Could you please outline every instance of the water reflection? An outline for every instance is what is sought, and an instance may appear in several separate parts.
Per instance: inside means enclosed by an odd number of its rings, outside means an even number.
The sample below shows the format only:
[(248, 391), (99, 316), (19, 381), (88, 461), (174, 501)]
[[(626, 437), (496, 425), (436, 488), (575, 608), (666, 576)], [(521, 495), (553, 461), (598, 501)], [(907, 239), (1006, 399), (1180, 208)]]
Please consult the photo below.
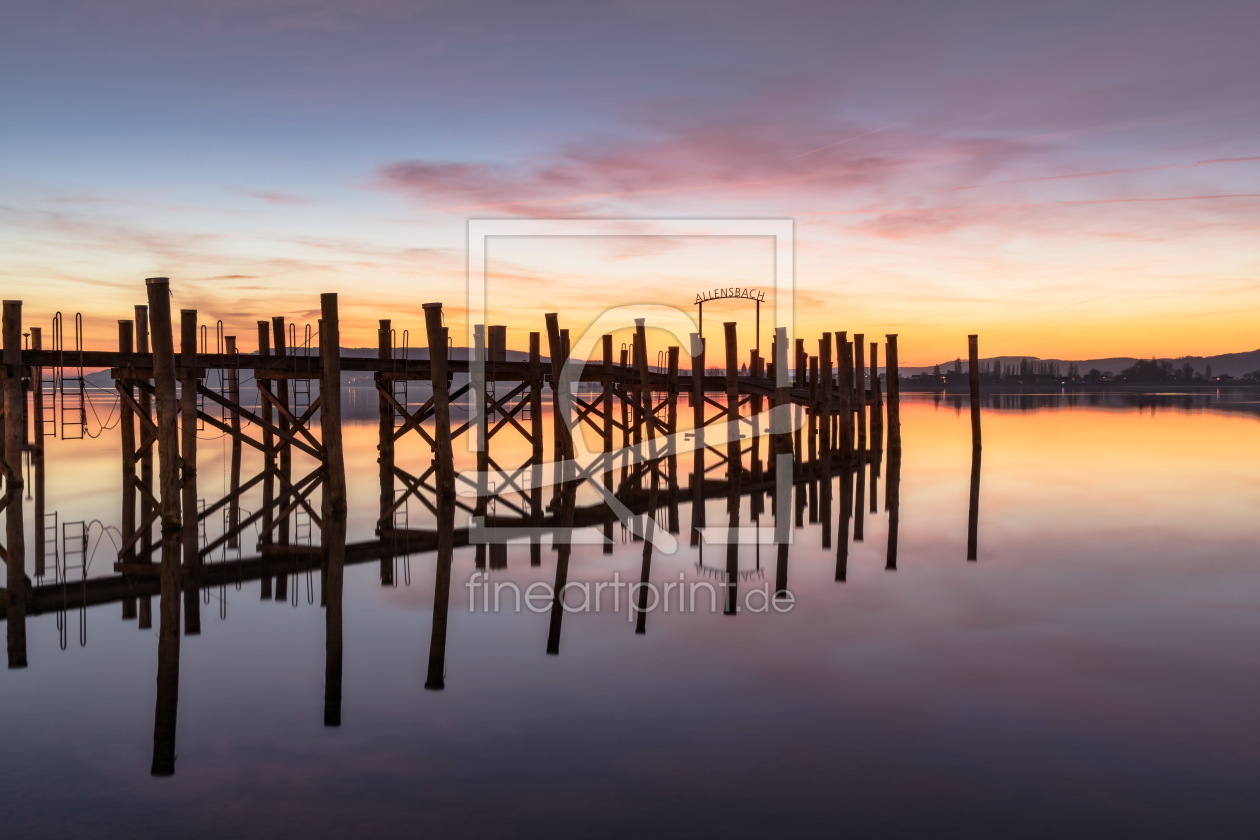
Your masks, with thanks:
[[(1104, 753), (1115, 777), (1142, 779), (1145, 756), (1157, 752), (1163, 774), (1180, 765), (1225, 791), (1254, 770), (1242, 706), (1260, 696), (1255, 680), (1236, 668), (1223, 694), (1224, 661), (1249, 661), (1255, 629), (1243, 602), (1258, 591), (1248, 562), (1249, 508), (1259, 502), (1237, 465), (1254, 454), (1237, 416), (1216, 412), (1150, 416), (1149, 410), (985, 411), (987, 460), (970, 451), (965, 422), (927, 398), (903, 402), (903, 451), (886, 452), (876, 426), (849, 460), (821, 446), (815, 458), (775, 460), (764, 440), (755, 463), (746, 438), (734, 465), (729, 447), (669, 455), (598, 477), (643, 519), (644, 539), (626, 531), (587, 486), (530, 482), (484, 501), (486, 519), (501, 525), (544, 523), (548, 533), (485, 546), (485, 571), (504, 583), (588, 584), (621, 569), (631, 583), (710, 580), (718, 591), (716, 611), (682, 617), (648, 609), (643, 587), (617, 622), (567, 609), (554, 597), (541, 614), (486, 616), (466, 608), (465, 581), (476, 566), (471, 511), (424, 491), (382, 517), (377, 467), (351, 475), (360, 500), (346, 521), (311, 519), (278, 475), (234, 486), (231, 448), (202, 465), (203, 516), (198, 527), (202, 636), (182, 640), (184, 585), (169, 593), (157, 576), (113, 574), (108, 540), (83, 580), (58, 578), (50, 551), (46, 578), (32, 581), (23, 621), (34, 671), (76, 691), (96, 684), (87, 656), (118, 658), (117, 678), (143, 692), (144, 727), (153, 701), (152, 773), (173, 774), (179, 734), (179, 776), (204, 788), (208, 772), (246, 774), (246, 755), (264, 757), (327, 798), (336, 790), (292, 745), (349, 763), (345, 772), (433, 782), (438, 771), (405, 762), (408, 752), (442, 758), (441, 775), (498, 782), (497, 762), (528, 777), (514, 757), (538, 746), (526, 734), (535, 726), (564, 767), (591, 767), (599, 755), (625, 754), (628, 767), (607, 769), (623, 784), (662, 775), (691, 797), (702, 794), (683, 774), (723, 781), (770, 766), (784, 778), (772, 791), (822, 821), (842, 779), (879, 801), (879, 785), (846, 775), (832, 757), (857, 753), (885, 784), (898, 768), (963, 766), (996, 791), (1011, 772), (1052, 786), (1070, 767), (1101, 783), (1079, 759)], [(81, 602), (95, 621), (88, 653), (56, 652), (53, 617), (73, 618)], [(776, 744), (742, 758), (713, 733), (737, 719)], [(798, 607), (782, 620), (760, 620), (738, 607), (762, 583), (775, 601)], [(47, 508), (91, 521), (91, 510), (73, 507), (64, 473), (50, 476)], [(126, 738), (147, 752), (147, 732), (121, 724), (82, 724), (93, 739)], [(1162, 480), (1196, 488), (1193, 516), (1172, 517)], [(36, 769), (41, 749), (60, 757), (75, 748), (44, 735), (15, 748)], [(360, 735), (362, 756), (319, 738), (319, 701), (325, 725)], [(149, 633), (133, 634), (156, 596), (157, 695)], [(240, 692), (259, 705), (256, 721), (206, 711), (240, 702)], [(1096, 492), (1073, 480), (1081, 459), (1104, 465)], [(374, 452), (375, 425), (347, 426), (358, 454)], [(664, 552), (650, 537), (689, 525), (679, 554)], [(1192, 453), (1172, 445), (1206, 435), (1230, 453)], [(1192, 733), (1171, 746), (1150, 735), (1152, 720)], [(307, 800), (303, 827), (334, 818), (332, 806)], [(561, 779), (587, 793), (579, 774), (535, 768), (547, 785)], [(652, 731), (676, 725), (682, 746), (652, 744)], [(3, 689), (27, 716), (37, 713), (12, 679)], [(319, 577), (321, 597), (278, 614)], [(111, 774), (142, 773), (148, 755), (112, 765)], [(606, 714), (627, 732), (624, 742), (592, 722)], [(146, 671), (130, 667), (121, 652), (143, 645)], [(937, 771), (914, 771), (916, 789), (934, 789)], [(1196, 640), (1179, 639), (1165, 630), (1170, 613)], [(267, 483), (273, 484), (269, 530), (261, 512)], [(102, 515), (116, 514), (117, 498), (100, 492)], [(986, 564), (968, 568), (961, 558), (975, 559), (983, 536)], [(276, 692), (287, 707), (269, 712), (264, 693)], [(446, 690), (417, 707), (419, 687)], [(101, 699), (117, 719), (124, 699)], [(681, 819), (658, 801), (651, 814)], [(411, 639), (389, 652), (379, 639)], [(1010, 748), (986, 747), (994, 730)], [(100, 459), (116, 476), (116, 452)], [(291, 742), (262, 736), (281, 727)], [(1068, 790), (1075, 803), (1099, 801)], [(294, 476), (310, 465), (295, 456)]]

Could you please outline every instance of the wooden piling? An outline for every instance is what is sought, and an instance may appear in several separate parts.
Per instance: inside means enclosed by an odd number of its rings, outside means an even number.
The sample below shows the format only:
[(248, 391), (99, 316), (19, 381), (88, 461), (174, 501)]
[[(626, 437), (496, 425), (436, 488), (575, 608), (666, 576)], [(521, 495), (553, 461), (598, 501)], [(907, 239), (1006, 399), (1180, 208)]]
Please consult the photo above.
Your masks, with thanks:
[(852, 457), (854, 448), (853, 425), (853, 407), (851, 403), (853, 388), (851, 375), (852, 367), (849, 357), (849, 343), (847, 339), (847, 331), (839, 331), (834, 333), (835, 346), (838, 360), (840, 401), (840, 445), (841, 457), (846, 461)]
[[(385, 377), (379, 372), (375, 375), (378, 403), (378, 478), (379, 482), (377, 535), (393, 525), (385, 519), (391, 516), (390, 510), (393, 503), (394, 477), (394, 453), (395, 449), (394, 430), (395, 409), (386, 394), (393, 395), (395, 379)], [(383, 371), (392, 366), (392, 324), (390, 319), (379, 319), (378, 325), (377, 357)], [(393, 581), (393, 559), (382, 558), (380, 569), (382, 584), (387, 585)]]
[(200, 633), (200, 598), (199, 585), (200, 558), (197, 471), (197, 390), (199, 378), (197, 367), (197, 310), (185, 309), (180, 312), (180, 414), (182, 486), (182, 538), (185, 593), (185, 635), (196, 635)]
[(646, 427), (646, 436), (649, 441), (654, 441), (656, 434), (656, 418), (653, 404), (654, 400), (650, 379), (650, 371), (648, 363), (648, 353), (646, 339), (645, 319), (637, 318), (634, 336), (636, 351), (636, 364), (639, 375), (639, 397), (641, 412), (641, 421)]
[(820, 414), (819, 418), (821, 451), (826, 454), (830, 451), (831, 445), (832, 395), (833, 372), (831, 356), (831, 337), (825, 333), (818, 341), (819, 351), (819, 374), (821, 387), (819, 397)]
[(697, 333), (693, 333), (689, 335), (693, 353), (691, 403), (693, 418), (693, 431), (696, 445), (702, 448), (705, 407), (704, 401), (705, 339)]
[[(242, 443), (240, 439), (241, 423), (239, 413), (233, 409), (229, 423), (233, 431), (231, 443), (228, 516), (227, 526), (230, 536), (227, 545), (228, 549), (240, 549), (240, 508), (242, 453)], [(235, 366), (225, 372), (228, 400), (235, 406), (240, 406), (240, 383), (239, 368)], [(225, 336), (225, 350), (234, 365), (238, 359), (238, 350), (235, 336)]]
[[(120, 416), (119, 426), (122, 469), (122, 507), (121, 528), (124, 539), (129, 539), (136, 530), (136, 438), (135, 419), (129, 399), (122, 399), (119, 404)], [(118, 345), (120, 353), (131, 354), (133, 347), (133, 323), (129, 320), (118, 320)], [(124, 548), (123, 556), (118, 559), (134, 563), (135, 555), (134, 543), (130, 543)], [(127, 397), (134, 398), (134, 386), (125, 379), (120, 385)], [(42, 525), (41, 518), (37, 518), (37, 523)], [(37, 570), (37, 575), (42, 576), (42, 571)]]
[[(33, 506), (34, 522), (36, 533), (33, 543), (36, 578), (42, 578), (46, 573), (46, 550), (42, 534), (46, 511), (44, 427), (42, 367), (36, 366), (31, 368), (33, 429), (34, 502)], [(31, 350), (42, 351), (42, 330), (38, 327), (31, 327)]]
[(174, 346), (172, 330), (169, 283), (168, 278), (150, 278), (146, 280), (150, 323), (152, 330), (154, 390), (157, 412), (161, 531), (160, 600), (158, 698), (155, 715), (153, 775), (170, 775), (174, 770), (174, 736), (178, 695), (182, 574), (180, 564), (182, 528), (180, 496), (179, 447)]
[(978, 335), (968, 335), (970, 410), (973, 449), (980, 449), (982, 445), (981, 433), (980, 388), (978, 352)]
[[(154, 451), (157, 443), (150, 440), (150, 445), (144, 447), (140, 454), (140, 485), (145, 491), (140, 497), (140, 521), (146, 521), (154, 511), (149, 503), (150, 496), (156, 498), (154, 490)], [(135, 306), (136, 336), (136, 353), (142, 356), (149, 355), (149, 304), (140, 304)], [(146, 528), (145, 533), (140, 535), (140, 557), (151, 563), (154, 538), (151, 528)], [(147, 418), (152, 419), (152, 401), (147, 390), (142, 389), (136, 396), (136, 401)], [(152, 383), (152, 363), (144, 381)]]
[(455, 477), (451, 431), (449, 399), (449, 385), (447, 373), (447, 346), (446, 329), (442, 324), (442, 303), (436, 302), (423, 304), (429, 350), (435, 424), (434, 439), (434, 454), (436, 465), (438, 499), (454, 503), (455, 493)]
[[(322, 293), (321, 297), (320, 344), (321, 377), (320, 382), (320, 404), (324, 467), (326, 475), (325, 496), (327, 500), (325, 510), (330, 513), (344, 513), (347, 509), (347, 490), (343, 446), (341, 389), (340, 339), (338, 297), (337, 293)], [(449, 411), (446, 417), (440, 419), (439, 431), (445, 427), (449, 454)], [(443, 360), (447, 351), (444, 337), (441, 346)], [(450, 487), (453, 493), (453, 471)], [(443, 394), (446, 393), (443, 381)]]
[(887, 334), (886, 339), (887, 395), (887, 402), (886, 411), (887, 415), (888, 447), (890, 452), (895, 450), (899, 452), (901, 448), (901, 433), (899, 411), (899, 376), (897, 338), (897, 334)]
[[(264, 422), (263, 443), (266, 454), (264, 466), (265, 472), (262, 493), (262, 507), (263, 511), (260, 544), (263, 549), (272, 544), (275, 512), (274, 507), (276, 483), (276, 463), (275, 438), (269, 427), (272, 423), (273, 407), (265, 394), (260, 394), (260, 414)], [(258, 355), (270, 355), (270, 341), (269, 322), (260, 319), (257, 323)], [(255, 385), (261, 391), (271, 392), (271, 379), (255, 375)], [(263, 599), (271, 596), (271, 580), (265, 577), (262, 582)]]
[(26, 620), (25, 609), (27, 594), (23, 510), (22, 444), (25, 427), (25, 396), (22, 385), (21, 301), (4, 300), (2, 312), (4, 429), (3, 433), (4, 511), (6, 523), (5, 558), (7, 569), (6, 581), (8, 598), (7, 616), (8, 668), (27, 668)]
[(863, 334), (855, 333), (853, 339), (853, 362), (851, 367), (854, 373), (854, 391), (855, 401), (854, 410), (857, 422), (857, 446), (860, 450), (865, 448), (867, 433), (866, 406), (867, 398), (867, 388), (865, 380), (865, 342)]

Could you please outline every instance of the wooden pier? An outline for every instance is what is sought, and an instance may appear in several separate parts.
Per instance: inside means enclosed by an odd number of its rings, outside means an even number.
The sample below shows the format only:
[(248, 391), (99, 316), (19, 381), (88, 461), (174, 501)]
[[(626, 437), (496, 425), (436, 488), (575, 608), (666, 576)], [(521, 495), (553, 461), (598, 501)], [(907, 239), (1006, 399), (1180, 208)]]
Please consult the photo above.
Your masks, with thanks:
[[(649, 549), (657, 511), (666, 510), (670, 533), (678, 533), (678, 499), (696, 502), (691, 542), (704, 527), (703, 500), (723, 496), (733, 511), (748, 497), (756, 518), (775, 488), (864, 472), (871, 463), (872, 500), (882, 446), (900, 452), (895, 335), (886, 337), (887, 377), (880, 376), (877, 343), (836, 331), (819, 337), (817, 355), (805, 355), (806, 342), (776, 330), (769, 360), (738, 348), (735, 323), (726, 323), (717, 353), (695, 334), (689, 348), (659, 347), (655, 366), (642, 319), (618, 358), (611, 335), (601, 336), (597, 358), (570, 359), (572, 340), (555, 312), (528, 339), (528, 358), (509, 361), (507, 327), (477, 324), (467, 355), (452, 355), (441, 303), (424, 304), (424, 346), (411, 347), (410, 334), (380, 319), (375, 356), (341, 352), (337, 294), (322, 295), (318, 325), (301, 335), (283, 316), (259, 321), (254, 352), (245, 352), (243, 339), (201, 322), (195, 309), (172, 312), (170, 283), (151, 277), (132, 319), (119, 320), (117, 350), (88, 350), (81, 345), (82, 320), (76, 317), (74, 345), (68, 347), (58, 314), (48, 343), (42, 327), (24, 325), (20, 301), (5, 301), (3, 312), (3, 487), (5, 587), (0, 596), (7, 624), (10, 667), (26, 664), (25, 616), (116, 601), (145, 628), (152, 622), (151, 596), (160, 595), (159, 636), (177, 661), (178, 636), (201, 631), (199, 590), (231, 581), (258, 580), (263, 597), (286, 598), (291, 576), (319, 568), (322, 581), (348, 563), (379, 562), (382, 583), (393, 584), (396, 557), (474, 544), (479, 568), (506, 563), (504, 541), (486, 534), (530, 533), (530, 564), (541, 564), (541, 532), (562, 546), (573, 529), (602, 526), (608, 552), (618, 521)], [(56, 551), (48, 558), (43, 443), (46, 436), (81, 437), (85, 431), (84, 370), (107, 369), (118, 398), (121, 481), (120, 541), (112, 575), (89, 575)], [(347, 486), (342, 431), (343, 374), (371, 374), (377, 399), (379, 490), (375, 541), (345, 544)], [(222, 434), (230, 445), (230, 486), (221, 499), (205, 499), (198, 481), (198, 429)], [(36, 534), (28, 541), (23, 522), (24, 457), (32, 467)], [(496, 442), (511, 434), (521, 439), (512, 451), (529, 451), (524, 463), (505, 463)], [(469, 437), (475, 470), (458, 470), (454, 441)], [(477, 527), (439, 528), (457, 509), (474, 516)], [(693, 453), (690, 487), (679, 487), (678, 456)], [(405, 512), (413, 500), (424, 508), (427, 525), (413, 528)], [(426, 457), (398, 457), (401, 444), (419, 439)], [(257, 489), (264, 502), (244, 512), (240, 497)], [(600, 500), (578, 504), (577, 489), (597, 487)], [(246, 405), (241, 383), (253, 379), (258, 403)], [(211, 518), (223, 517), (223, 532), (204, 538)], [(225, 548), (240, 552), (240, 560), (210, 562)], [(724, 367), (705, 368), (716, 357)]]

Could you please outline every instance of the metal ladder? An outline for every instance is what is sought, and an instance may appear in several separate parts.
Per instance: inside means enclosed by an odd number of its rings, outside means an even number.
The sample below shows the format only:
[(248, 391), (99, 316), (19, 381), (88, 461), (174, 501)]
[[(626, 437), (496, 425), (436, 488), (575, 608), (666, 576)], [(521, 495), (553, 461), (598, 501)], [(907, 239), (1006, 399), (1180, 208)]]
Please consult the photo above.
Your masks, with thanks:
[(61, 530), (60, 579), (63, 584), (69, 582), (71, 571), (78, 570), (81, 580), (86, 578), (88, 538), (88, 530), (86, 522), (81, 520), (61, 523)]
[(41, 427), (36, 433), (41, 437), (56, 436), (58, 432), (57, 396), (61, 388), (60, 377), (60, 369), (56, 367), (43, 367), (40, 374), (41, 392)]
[(60, 414), (56, 423), (61, 439), (83, 439), (86, 427), (86, 410), (85, 383), (82, 364), (83, 338), (82, 313), (75, 313), (74, 352), (79, 354), (80, 365), (74, 367), (75, 375), (67, 376), (64, 372), (69, 368), (64, 364), (65, 344), (62, 312), (56, 312), (52, 324), (52, 338), (53, 350), (58, 353), (60, 365), (55, 376), (57, 400), (60, 404)]
[(46, 564), (51, 560), (53, 577), (54, 581), (58, 580), (60, 575), (61, 559), (60, 543), (58, 539), (58, 512), (44, 513), (43, 521), (40, 525), (40, 534), (39, 538), (42, 544)]

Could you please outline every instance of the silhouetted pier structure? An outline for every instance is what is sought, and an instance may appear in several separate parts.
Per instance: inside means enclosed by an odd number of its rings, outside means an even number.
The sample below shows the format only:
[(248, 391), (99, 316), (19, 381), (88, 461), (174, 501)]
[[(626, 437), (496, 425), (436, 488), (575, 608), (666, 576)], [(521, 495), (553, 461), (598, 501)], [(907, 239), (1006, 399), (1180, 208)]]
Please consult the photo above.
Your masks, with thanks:
[[(604, 553), (612, 553), (615, 529), (641, 545), (640, 583), (649, 583), (657, 539), (683, 533), (679, 506), (690, 502), (689, 540), (698, 555), (697, 570), (720, 581), (724, 614), (734, 615), (742, 579), (738, 548), (769, 513), (775, 601), (789, 597), (789, 531), (808, 522), (821, 524), (822, 548), (836, 550), (835, 580), (846, 580), (850, 539), (861, 541), (867, 496), (875, 514), (885, 446), (884, 506), (889, 520), (886, 569), (896, 569), (901, 454), (895, 335), (887, 338), (888, 388), (882, 390), (877, 344), (839, 331), (819, 337), (816, 356), (776, 329), (769, 359), (739, 353), (734, 322), (725, 323), (720, 355), (692, 334), (688, 370), (680, 346), (668, 346), (650, 366), (646, 323), (636, 321), (631, 342), (615, 355), (612, 335), (599, 336), (597, 358), (571, 361), (572, 343), (557, 314), (547, 314), (543, 331), (530, 333), (526, 360), (508, 360), (506, 326), (474, 326), (469, 358), (453, 358), (440, 303), (424, 305), (426, 359), (411, 358), (410, 334), (379, 320), (376, 357), (342, 354), (337, 295), (322, 295), (319, 325), (301, 336), (282, 316), (258, 322), (257, 353), (243, 353), (238, 338), (202, 325), (193, 309), (173, 316), (167, 279), (151, 278), (133, 319), (118, 321), (118, 351), (88, 351), (82, 347), (82, 319), (76, 316), (73, 346), (67, 347), (58, 314), (46, 349), (40, 327), (30, 327), (24, 348), (20, 301), (3, 303), (3, 486), (5, 587), (0, 593), (11, 668), (27, 665), (26, 618), (53, 612), (65, 648), (71, 611), (80, 610), (80, 643), (86, 643), (83, 610), (106, 603), (120, 603), (122, 618), (149, 629), (158, 595), (158, 671), (152, 773), (174, 773), (181, 635), (197, 635), (212, 590), (256, 581), (261, 598), (296, 601), (302, 582), (325, 611), (325, 725), (341, 723), (343, 581), (345, 565), (376, 563), (382, 585), (396, 585), (397, 563), (418, 554), (434, 555), (434, 610), (425, 688), (443, 689), (453, 551), (474, 545), (477, 569), (504, 567), (508, 540), (528, 540), (531, 566), (540, 566), (544, 534), (557, 554), (546, 653), (559, 653), (565, 608), (561, 600), (577, 532), (599, 531)], [(107, 368), (117, 393), (122, 484), (118, 551), (111, 574), (87, 575), (87, 525), (58, 521), (44, 501), (45, 437), (88, 437), (84, 370)], [(343, 373), (371, 373), (376, 393), (379, 490), (374, 539), (347, 541), (348, 494), (342, 431)], [(199, 429), (218, 432), (230, 443), (225, 494), (208, 500), (197, 474)], [(24, 457), (32, 477), (35, 526), (30, 569), (23, 515)], [(978, 444), (973, 462), (968, 554), (974, 558), (979, 472)], [(706, 501), (726, 500), (725, 522), (707, 523)], [(634, 633), (647, 632), (646, 589), (640, 588)], [(242, 377), (254, 379), (258, 403), (245, 404)], [(420, 522), (412, 522), (408, 510), (413, 499), (425, 509)], [(689, 478), (683, 485), (679, 458), (691, 454)], [(469, 455), (456, 455), (454, 440), (471, 440)], [(252, 511), (241, 502), (250, 493), (263, 497)], [(515, 447), (495, 444), (509, 434), (518, 437)], [(705, 563), (706, 542), (721, 558)], [(468, 526), (454, 521), (460, 510), (471, 516)], [(723, 368), (705, 367), (717, 355)]]
[[(343, 520), (348, 506), (341, 427), (342, 373), (371, 373), (378, 402), (379, 513), (375, 541), (342, 545), (340, 563), (380, 562), (382, 583), (393, 583), (395, 557), (440, 549), (439, 528), (411, 526), (406, 507), (415, 499), (437, 520), (459, 508), (474, 516), (477, 526), (452, 530), (451, 546), (476, 544), (478, 567), (504, 565), (506, 539), (529, 532), (531, 564), (541, 563), (541, 532), (552, 532), (557, 545), (574, 529), (602, 524), (607, 551), (618, 520), (640, 541), (663, 506), (668, 533), (678, 533), (678, 498), (697, 503), (692, 543), (704, 526), (703, 500), (725, 496), (733, 512), (747, 495), (757, 518), (774, 486), (864, 469), (872, 455), (865, 436), (898, 451), (896, 336), (888, 336), (889, 388), (885, 399), (873, 342), (866, 371), (864, 337), (830, 332), (819, 338), (817, 355), (806, 356), (804, 339), (795, 340), (795, 361), (786, 331), (776, 330), (770, 359), (739, 353), (734, 322), (725, 323), (721, 369), (706, 368), (706, 341), (692, 334), (688, 369), (677, 345), (658, 351), (658, 365), (650, 365), (646, 323), (636, 322), (631, 343), (615, 356), (611, 334), (599, 339), (597, 358), (571, 361), (571, 340), (556, 314), (547, 314), (544, 331), (530, 333), (526, 360), (509, 360), (506, 326), (477, 324), (467, 358), (453, 358), (439, 302), (424, 305), (426, 358), (411, 358), (410, 334), (381, 319), (375, 358), (341, 353), (337, 294), (322, 295), (320, 323), (298, 339), (296, 326), (281, 317), (258, 321), (256, 353), (242, 353), (240, 338), (200, 323), (195, 309), (172, 314), (168, 280), (147, 280), (147, 301), (118, 323), (118, 349), (85, 350), (79, 316), (69, 345), (56, 315), (48, 348), (40, 327), (31, 327), (24, 347), (20, 301), (3, 303), (3, 456), (6, 586), (0, 595), (7, 621), (11, 667), (25, 665), (25, 616), (120, 601), (125, 618), (152, 625), (152, 595), (180, 591), (183, 598), (162, 598), (161, 634), (200, 632), (200, 591), (226, 582), (259, 579), (264, 597), (286, 598), (290, 577), (318, 568), (327, 575), (330, 546), (322, 534)], [(66, 534), (84, 528), (78, 551), (86, 551), (86, 525), (56, 521), (46, 510), (43, 488), (45, 436), (82, 437), (87, 431), (83, 372), (108, 368), (118, 396), (121, 473), (121, 536), (113, 576), (86, 575), (86, 558), (68, 558)], [(230, 485), (221, 499), (202, 499), (197, 482), (198, 428), (218, 432), (230, 441)], [(22, 514), (24, 453), (34, 480), (36, 533), (29, 553)], [(495, 440), (508, 433), (518, 435), (528, 455), (522, 463), (504, 463)], [(691, 487), (678, 487), (678, 456), (693, 452)], [(429, 456), (400, 458), (397, 446), (418, 437)], [(247, 406), (242, 398), (242, 376), (254, 379), (259, 402)], [(577, 486), (600, 489), (601, 500), (578, 505)], [(472, 436), (472, 457), (458, 460), (453, 443)], [(245, 512), (240, 498), (259, 488), (263, 504)], [(262, 455), (256, 470), (246, 470), (245, 449)], [(222, 517), (221, 533), (206, 539), (207, 524)], [(244, 557), (246, 534), (256, 534), (252, 557)], [(209, 562), (230, 548), (239, 559)], [(467, 415), (451, 409), (456, 402), (472, 404)], [(680, 395), (688, 395), (691, 411), (679, 411)], [(474, 470), (457, 470), (457, 460), (472, 461)], [(547, 411), (570, 422), (543, 422)], [(418, 383), (423, 399), (408, 398)]]

